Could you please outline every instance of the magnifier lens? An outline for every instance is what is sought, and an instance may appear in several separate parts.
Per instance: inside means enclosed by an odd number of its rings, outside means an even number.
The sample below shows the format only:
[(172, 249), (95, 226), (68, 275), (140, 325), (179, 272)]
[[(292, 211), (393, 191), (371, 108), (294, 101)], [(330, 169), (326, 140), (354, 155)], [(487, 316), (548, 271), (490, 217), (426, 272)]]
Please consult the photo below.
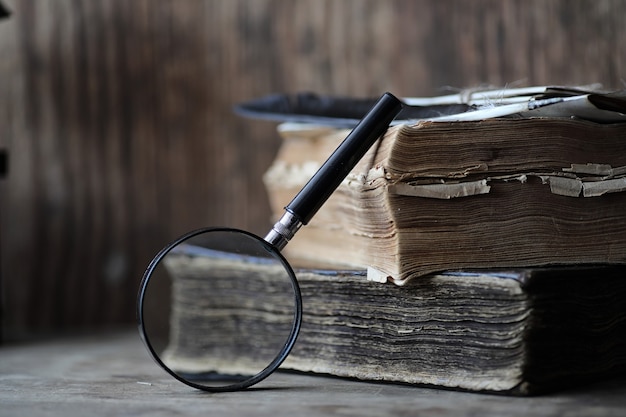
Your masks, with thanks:
[(155, 259), (146, 272), (140, 291), (139, 304), (140, 331), (148, 348), (157, 362), (176, 378), (194, 387), (211, 391), (227, 391), (245, 388), (265, 378), (279, 366), (288, 354), (297, 336), (301, 314), (301, 295), (293, 270), (279, 252), (261, 238), (247, 232), (233, 229), (221, 228), (196, 231), (182, 237), (165, 248)]
[(249, 387), (271, 374), (284, 360), (295, 343), (302, 318), (302, 300), (294, 272), (279, 252), (302, 225), (306, 224), (385, 130), (402, 108), (402, 102), (386, 92), (303, 188), (285, 208), (285, 212), (267, 235), (268, 242), (248, 232), (225, 228), (205, 229), (189, 233), (171, 244), (157, 255), (146, 271), (139, 291), (138, 312), (140, 332), (148, 349), (157, 362), (174, 377), (191, 386), (209, 391), (232, 391)]

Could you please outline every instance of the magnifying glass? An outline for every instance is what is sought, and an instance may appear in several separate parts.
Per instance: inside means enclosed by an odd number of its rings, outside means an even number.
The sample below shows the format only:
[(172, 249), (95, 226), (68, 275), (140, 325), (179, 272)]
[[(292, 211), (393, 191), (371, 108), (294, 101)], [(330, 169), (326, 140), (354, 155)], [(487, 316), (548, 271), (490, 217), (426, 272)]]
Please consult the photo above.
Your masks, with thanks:
[(262, 381), (281, 365), (295, 344), (302, 321), (302, 299), (295, 272), (280, 252), (302, 225), (306, 225), (376, 140), (381, 136), (402, 108), (402, 102), (389, 93), (385, 93), (290, 203), (286, 207), (283, 215), (264, 238), (242, 230), (220, 227), (195, 230), (180, 237), (162, 249), (150, 263), (143, 277), (138, 294), (137, 312), (140, 336), (153, 358), (165, 371), (183, 383), (201, 390), (216, 392), (241, 390)]

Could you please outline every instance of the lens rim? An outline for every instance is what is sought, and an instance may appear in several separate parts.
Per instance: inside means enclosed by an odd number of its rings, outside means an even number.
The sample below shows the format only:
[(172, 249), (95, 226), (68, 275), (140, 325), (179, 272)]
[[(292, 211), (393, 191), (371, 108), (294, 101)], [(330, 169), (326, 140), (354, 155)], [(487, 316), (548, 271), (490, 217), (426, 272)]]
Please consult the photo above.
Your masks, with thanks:
[[(284, 361), (292, 350), (298, 336), (302, 321), (302, 298), (300, 288), (295, 274), (291, 266), (278, 249), (260, 237), (247, 231), (234, 228), (222, 227), (208, 227), (194, 230), (181, 236), (164, 247), (152, 260), (145, 271), (138, 291), (137, 308), (137, 318), (139, 331), (142, 341), (152, 357), (158, 365), (174, 378), (187, 385), (200, 390), (211, 392), (225, 392), (243, 390), (263, 380), (273, 373)], [(190, 381), (184, 378), (164, 364), (152, 345), (146, 331), (144, 315), (144, 301), (147, 287), (150, 281), (152, 274), (163, 258), (175, 247), (184, 241), (198, 235), (212, 232), (227, 232), (243, 234), (258, 241), (262, 245), (280, 261), (288, 273), (293, 288), (295, 307), (293, 323), (289, 336), (282, 348), (274, 359), (260, 372), (247, 379), (233, 384), (222, 386), (207, 386)]]

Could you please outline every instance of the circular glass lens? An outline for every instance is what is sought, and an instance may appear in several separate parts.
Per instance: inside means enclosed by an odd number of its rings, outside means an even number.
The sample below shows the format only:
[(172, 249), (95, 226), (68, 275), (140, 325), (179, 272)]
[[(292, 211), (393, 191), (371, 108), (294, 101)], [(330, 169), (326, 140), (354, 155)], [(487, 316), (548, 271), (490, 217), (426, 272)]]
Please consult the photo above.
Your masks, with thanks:
[(209, 391), (229, 391), (243, 389), (260, 381), (277, 369), (289, 353), (298, 334), (302, 312), (300, 291), (294, 272), (282, 255), (272, 246), (259, 237), (245, 231), (223, 228), (196, 230), (180, 238), (162, 250), (148, 267), (140, 287), (138, 305), (139, 328), (144, 342), (154, 358), (172, 376), (193, 387)]

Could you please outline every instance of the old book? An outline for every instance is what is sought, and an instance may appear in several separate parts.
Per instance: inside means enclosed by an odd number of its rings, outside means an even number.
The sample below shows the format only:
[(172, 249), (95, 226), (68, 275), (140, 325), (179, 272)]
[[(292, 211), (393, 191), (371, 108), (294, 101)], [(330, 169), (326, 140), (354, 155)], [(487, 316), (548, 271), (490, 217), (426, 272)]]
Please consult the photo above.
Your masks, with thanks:
[[(530, 394), (624, 372), (626, 368), (625, 317), (626, 220), (625, 214), (626, 136), (624, 125), (558, 117), (530, 117), (526, 114), (511, 118), (456, 122), (424, 121), (395, 125), (363, 159), (313, 219), (287, 246), (285, 252), (294, 264), (307, 266), (296, 271), (303, 295), (304, 315), (300, 338), (284, 366), (289, 369), (365, 379), (440, 386), (470, 390)], [(289, 310), (275, 303), (257, 302), (256, 292), (274, 288), (272, 267), (252, 261), (234, 262), (222, 282), (199, 291), (197, 283), (202, 282), (203, 259), (197, 256), (170, 262), (169, 269), (175, 283), (172, 298), (171, 337), (167, 358), (169, 366), (189, 372), (213, 368), (202, 341), (207, 329), (201, 318), (232, 316), (245, 304), (246, 332), (289, 321)], [(277, 215), (348, 132), (339, 128), (298, 124), (279, 126), (286, 140), (265, 179), (271, 201)], [(194, 306), (224, 287), (234, 304), (202, 312)], [(234, 348), (218, 356), (215, 368), (248, 366), (238, 358), (254, 355)], [(253, 289), (244, 284), (243, 276), (257, 278)], [(262, 340), (251, 350), (267, 351)], [(392, 281), (400, 286), (371, 281)], [(235, 301), (239, 293), (248, 301)]]
[[(392, 124), (406, 124), (411, 121), (430, 119), (482, 119), (514, 114), (536, 117), (556, 116), (562, 118), (564, 114), (575, 117), (600, 122), (626, 122), (625, 107), (626, 91), (607, 92), (601, 90), (601, 85), (592, 85), (572, 87), (554, 86), (538, 86), (519, 88), (475, 88), (465, 89), (455, 94), (432, 97), (403, 97), (404, 107)], [(364, 98), (329, 96), (306, 92), (293, 94), (274, 94), (238, 104), (234, 107), (235, 112), (244, 117), (281, 122), (304, 123), (328, 126), (350, 128), (355, 126), (375, 102), (376, 98)], [(520, 104), (541, 101), (547, 99), (557, 99), (549, 106), (532, 106), (533, 110), (524, 109)]]
[[(623, 373), (626, 369), (626, 286), (623, 267), (592, 266), (478, 271), (431, 274), (398, 286), (367, 281), (364, 270), (353, 271), (300, 269), (296, 271), (303, 298), (303, 320), (299, 338), (282, 368), (367, 380), (429, 385), (458, 389), (524, 395), (540, 393)], [(207, 364), (205, 337), (228, 338), (232, 332), (254, 335), (256, 330), (290, 320), (290, 306), (255, 302), (259, 288), (273, 288), (274, 267), (248, 259), (244, 263), (229, 256), (230, 267), (223, 266), (224, 278), (198, 285), (206, 260), (196, 254), (191, 259), (180, 253), (180, 259), (170, 260), (169, 269), (176, 289), (172, 297), (171, 338), (166, 361), (171, 368), (192, 372), (219, 364), (222, 371), (244, 371), (256, 354), (266, 349), (262, 337), (253, 351), (238, 352), (235, 346), (212, 357), (215, 363)], [(246, 308), (246, 328), (242, 330), (240, 323), (231, 329), (223, 326), (207, 328), (205, 321), (213, 315), (220, 317)], [(224, 291), (218, 310), (195, 308), (220, 291)], [(248, 280), (240, 277), (254, 275), (256, 290), (249, 288)]]
[[(520, 117), (457, 122), (422, 122), (392, 126), (379, 144), (373, 147), (313, 219), (286, 248), (285, 255), (292, 260), (331, 263), (343, 267), (368, 269), (370, 280), (390, 280), (402, 285), (410, 278), (440, 271), (473, 268), (522, 268), (534, 266), (592, 264), (597, 263), (626, 264), (626, 123), (602, 123), (559, 117)], [(277, 215), (345, 135), (345, 130), (305, 124), (283, 124), (278, 127), (284, 141), (275, 161), (264, 177), (273, 210)]]

